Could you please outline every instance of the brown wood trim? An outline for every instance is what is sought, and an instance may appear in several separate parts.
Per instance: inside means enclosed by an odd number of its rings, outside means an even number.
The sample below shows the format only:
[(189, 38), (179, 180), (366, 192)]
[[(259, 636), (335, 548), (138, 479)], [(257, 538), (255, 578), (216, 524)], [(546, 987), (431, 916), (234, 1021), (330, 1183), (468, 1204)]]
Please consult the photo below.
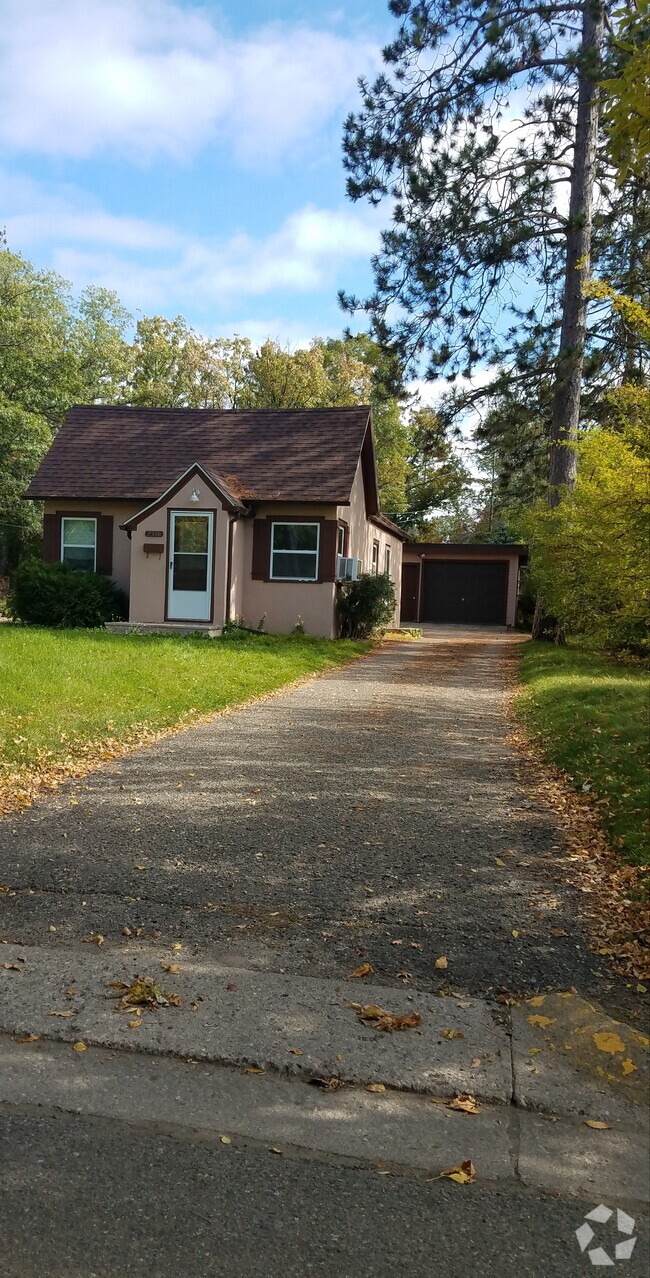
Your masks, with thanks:
[(224, 624), (230, 621), (230, 617), (232, 577), (232, 555), (233, 549), (234, 527), (237, 520), (237, 516), (229, 516), (226, 556), (226, 586), (224, 616)]

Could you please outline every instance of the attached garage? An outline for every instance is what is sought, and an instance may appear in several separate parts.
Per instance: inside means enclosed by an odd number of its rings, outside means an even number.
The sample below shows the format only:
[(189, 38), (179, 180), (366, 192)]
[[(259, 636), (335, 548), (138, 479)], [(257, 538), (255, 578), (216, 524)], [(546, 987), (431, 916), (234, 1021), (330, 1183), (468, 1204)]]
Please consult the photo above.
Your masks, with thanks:
[(408, 543), (404, 548), (402, 579), (401, 624), (422, 623), (499, 626), (511, 626), (515, 624), (520, 564), (527, 561), (527, 547), (518, 545), (479, 544), (475, 545), (429, 544)]

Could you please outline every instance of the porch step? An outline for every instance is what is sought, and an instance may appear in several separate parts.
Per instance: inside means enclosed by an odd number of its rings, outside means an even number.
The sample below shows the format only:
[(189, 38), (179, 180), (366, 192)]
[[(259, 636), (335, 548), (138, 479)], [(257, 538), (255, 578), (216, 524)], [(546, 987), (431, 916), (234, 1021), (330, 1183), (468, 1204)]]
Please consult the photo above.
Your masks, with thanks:
[(159, 623), (113, 622), (105, 624), (105, 629), (114, 634), (150, 634), (184, 636), (191, 635), (198, 635), (209, 638), (219, 637), (221, 633), (221, 627), (216, 627), (212, 625), (198, 622), (194, 623), (169, 622)]

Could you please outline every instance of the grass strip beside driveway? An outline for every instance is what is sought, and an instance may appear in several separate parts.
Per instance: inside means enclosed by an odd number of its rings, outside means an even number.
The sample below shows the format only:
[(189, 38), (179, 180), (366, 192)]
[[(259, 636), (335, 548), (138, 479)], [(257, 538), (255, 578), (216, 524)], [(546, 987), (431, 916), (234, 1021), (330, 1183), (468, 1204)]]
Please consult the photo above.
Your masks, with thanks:
[(650, 678), (644, 670), (578, 647), (529, 642), (523, 647), (519, 673), (524, 686), (516, 701), (518, 715), (540, 745), (546, 757), (564, 770), (577, 792), (588, 794), (598, 807), (604, 827), (614, 845), (631, 865), (650, 865), (648, 802), (650, 779), (647, 751), (650, 695)]
[(116, 636), (100, 630), (61, 630), (0, 625), (0, 812), (27, 803), (39, 789), (56, 783), (67, 775), (79, 775), (95, 764), (153, 739), (159, 733), (268, 693), (302, 677), (317, 674), (362, 654), (370, 645), (343, 640), (334, 641), (302, 636), (249, 635), (215, 639), (128, 635)]

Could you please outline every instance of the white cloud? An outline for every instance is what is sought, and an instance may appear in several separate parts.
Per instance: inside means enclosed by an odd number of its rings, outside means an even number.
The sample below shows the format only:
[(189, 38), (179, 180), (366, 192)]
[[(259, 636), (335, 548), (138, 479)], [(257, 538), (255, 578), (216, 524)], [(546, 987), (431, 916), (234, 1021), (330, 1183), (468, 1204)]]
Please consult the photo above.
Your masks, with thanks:
[(288, 216), (277, 230), (263, 238), (241, 233), (228, 237), (199, 237), (162, 222), (110, 214), (96, 200), (70, 186), (51, 193), (30, 179), (0, 172), (0, 185), (4, 192), (5, 220), (10, 247), (51, 260), (53, 266), (77, 288), (89, 283), (114, 288), (128, 307), (144, 310), (155, 308), (180, 311), (232, 308), (233, 300), (287, 294), (306, 294), (326, 287), (334, 291), (338, 268), (356, 259), (367, 260), (378, 244), (380, 216), (376, 209), (324, 209), (308, 205)]
[(163, 154), (182, 160), (213, 140), (225, 141), (241, 161), (251, 164), (273, 159), (309, 139), (329, 118), (338, 118), (357, 96), (355, 77), (379, 67), (379, 51), (367, 41), (347, 39), (332, 32), (285, 24), (271, 24), (242, 39), (231, 36), (207, 10), (168, 0), (3, 0), (0, 27), (0, 141), (13, 150), (79, 158), (108, 150), (140, 160)]

